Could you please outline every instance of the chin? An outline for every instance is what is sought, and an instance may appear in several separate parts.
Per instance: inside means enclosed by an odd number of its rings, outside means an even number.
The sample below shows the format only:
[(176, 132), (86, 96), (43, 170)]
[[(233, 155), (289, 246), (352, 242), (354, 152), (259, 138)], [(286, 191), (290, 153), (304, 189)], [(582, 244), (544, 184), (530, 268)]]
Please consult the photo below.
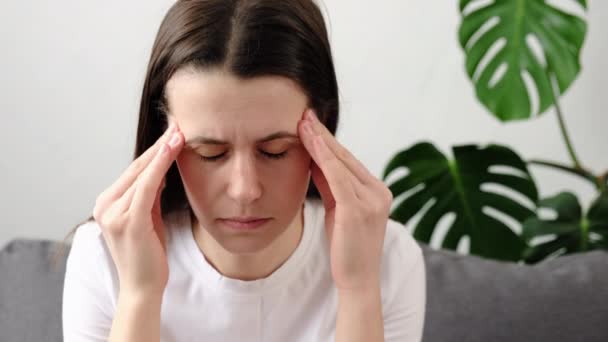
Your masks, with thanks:
[(234, 255), (242, 255), (240, 256), (254, 255), (258, 254), (268, 246), (269, 244), (263, 246), (249, 243), (238, 243), (230, 242), (226, 244), (222, 244), (222, 247), (227, 251)]
[(269, 226), (265, 227), (266, 231), (253, 233), (233, 234), (226, 234), (221, 227), (216, 228), (219, 229), (215, 232), (209, 231), (207, 232), (214, 237), (219, 245), (224, 249), (229, 252), (236, 255), (250, 255), (255, 254), (269, 247), (284, 231), (278, 231), (277, 226), (277, 222), (270, 222)]

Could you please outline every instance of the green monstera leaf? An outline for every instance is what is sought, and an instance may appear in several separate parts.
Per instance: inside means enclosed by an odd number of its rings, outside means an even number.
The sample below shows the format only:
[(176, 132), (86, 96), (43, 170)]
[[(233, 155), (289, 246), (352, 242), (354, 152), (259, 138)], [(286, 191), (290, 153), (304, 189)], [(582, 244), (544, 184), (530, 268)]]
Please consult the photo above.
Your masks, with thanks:
[(550, 209), (556, 213), (556, 219), (543, 219), (536, 217), (531, 217), (524, 222), (522, 237), (529, 243), (535, 237), (550, 237), (549, 241), (544, 242), (526, 249), (523, 254), (523, 260), (527, 263), (534, 263), (551, 256), (556, 256), (596, 249), (608, 249), (608, 193), (602, 193), (592, 204), (587, 214), (583, 215), (581, 206), (575, 195), (569, 192), (562, 192), (555, 196), (539, 201), (539, 207)]
[[(417, 240), (429, 243), (439, 221), (451, 212), (455, 217), (442, 241), (442, 248), (456, 250), (461, 239), (469, 237), (469, 253), (493, 259), (513, 261), (519, 260), (526, 244), (504, 221), (503, 214), (520, 223), (531, 216), (535, 216), (534, 205), (538, 199), (537, 189), (527, 169), (526, 163), (514, 152), (506, 147), (495, 145), (490, 145), (482, 148), (475, 145), (469, 145), (453, 147), (454, 160), (450, 160), (430, 143), (421, 142), (397, 154), (390, 160), (382, 175), (385, 181), (395, 172), (402, 170), (406, 171), (406, 175), (398, 177), (394, 182), (388, 184), (396, 205), (391, 214), (391, 218), (406, 225), (418, 212), (422, 216), (413, 229), (413, 235)], [(529, 207), (514, 198), (518, 196), (507, 195), (497, 189), (496, 185), (500, 188), (505, 188), (522, 196), (529, 202)]]
[[(495, 0), (484, 6), (482, 0), (460, 0), (462, 19), (459, 31), (459, 41), (466, 54), (466, 71), (475, 85), (477, 97), (500, 121), (507, 121), (528, 118), (532, 116), (531, 96), (532, 90), (527, 88), (522, 74), (529, 76), (538, 94), (538, 115), (544, 112), (555, 103), (554, 90), (551, 79), (555, 77), (560, 94), (566, 91), (580, 71), (580, 53), (587, 29), (586, 22), (578, 16), (570, 14), (549, 4), (544, 0)], [(578, 3), (586, 11), (587, 5), (585, 0), (569, 0)]]

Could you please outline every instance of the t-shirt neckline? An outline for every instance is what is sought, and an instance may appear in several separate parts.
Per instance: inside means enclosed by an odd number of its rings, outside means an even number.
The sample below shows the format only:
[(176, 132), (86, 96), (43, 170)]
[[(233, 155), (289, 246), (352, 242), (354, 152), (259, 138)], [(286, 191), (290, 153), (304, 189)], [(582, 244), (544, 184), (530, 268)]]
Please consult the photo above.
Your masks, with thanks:
[(178, 228), (169, 230), (176, 233), (178, 238), (177, 250), (192, 276), (199, 279), (206, 286), (216, 291), (225, 291), (245, 295), (263, 294), (286, 282), (300, 267), (307, 255), (310, 248), (312, 238), (316, 232), (318, 226), (318, 206), (323, 204), (315, 200), (305, 199), (303, 206), (303, 233), (299, 244), (287, 260), (276, 270), (265, 278), (248, 281), (226, 277), (220, 273), (208, 262), (196, 243), (191, 227), (191, 218), (188, 210), (184, 211)]

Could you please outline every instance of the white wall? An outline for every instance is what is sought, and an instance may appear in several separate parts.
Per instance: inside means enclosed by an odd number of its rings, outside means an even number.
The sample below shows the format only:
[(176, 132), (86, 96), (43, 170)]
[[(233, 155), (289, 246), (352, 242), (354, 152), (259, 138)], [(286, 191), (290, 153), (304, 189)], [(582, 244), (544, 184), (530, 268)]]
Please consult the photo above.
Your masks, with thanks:
[[(134, 144), (138, 104), (149, 52), (160, 21), (172, 2), (167, 0), (127, 1), (108, 0), (101, 2), (31, 0), (26, 2), (6, 1), (1, 6), (0, 30), (2, 81), (0, 85), (0, 107), (2, 130), (0, 137), (0, 247), (15, 237), (62, 239), (73, 225), (91, 214), (97, 195), (113, 181), (131, 161)], [(504, 125), (493, 118), (478, 103), (463, 68), (464, 57), (456, 39), (459, 17), (456, 1), (390, 0), (374, 2), (358, 0), (325, 0), (342, 100), (341, 124), (337, 137), (378, 177), (389, 158), (396, 152), (420, 140), (431, 140), (446, 153), (453, 144), (496, 142), (510, 145), (526, 158), (539, 157), (565, 162), (570, 161), (561, 140), (555, 116), (551, 112), (535, 120)], [(608, 22), (601, 18), (608, 10), (608, 2), (595, 0), (590, 3), (589, 31), (582, 56), (583, 72), (561, 102), (579, 158), (595, 172), (608, 169), (608, 99), (605, 88), (608, 64)], [(544, 196), (566, 189), (574, 189), (587, 205), (593, 193), (593, 188), (575, 178), (535, 167), (532, 171)]]

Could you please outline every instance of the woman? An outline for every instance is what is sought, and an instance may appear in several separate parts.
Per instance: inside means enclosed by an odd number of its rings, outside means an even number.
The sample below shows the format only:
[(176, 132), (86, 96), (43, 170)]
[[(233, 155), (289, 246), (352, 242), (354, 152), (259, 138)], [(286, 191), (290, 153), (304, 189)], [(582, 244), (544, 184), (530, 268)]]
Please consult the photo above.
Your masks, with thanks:
[(338, 120), (338, 89), (327, 33), (321, 12), (313, 0), (178, 0), (165, 16), (154, 43), (142, 95), (134, 161), (115, 182), (98, 196), (92, 218), (77, 227), (67, 263), (63, 302), (64, 341), (420, 341), (425, 311), (425, 270), (421, 249), (401, 224), (389, 219), (392, 193), (334, 138)]

